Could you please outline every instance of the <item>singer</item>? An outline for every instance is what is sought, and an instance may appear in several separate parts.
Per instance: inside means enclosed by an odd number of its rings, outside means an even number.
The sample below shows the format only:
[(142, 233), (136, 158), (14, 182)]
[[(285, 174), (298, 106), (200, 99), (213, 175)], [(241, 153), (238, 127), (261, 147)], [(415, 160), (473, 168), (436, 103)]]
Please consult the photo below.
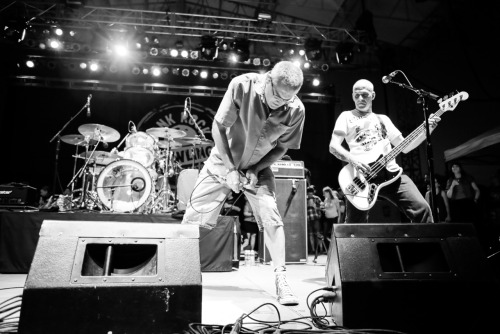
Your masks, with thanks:
[[(349, 185), (343, 190), (347, 198), (345, 223), (368, 223), (368, 217), (369, 209), (360, 209), (361, 204), (369, 199), (367, 197), (374, 196), (376, 201), (377, 193), (370, 192), (368, 196), (356, 196), (356, 187), (350, 187), (353, 181), (362, 187), (364, 182), (370, 182), (369, 189), (372, 185), (376, 185), (380, 178), (384, 180), (380, 185), (380, 195), (398, 206), (413, 223), (432, 223), (433, 219), (430, 207), (412, 180), (404, 174), (394, 159), (387, 161), (379, 167), (372, 171), (373, 162), (391, 151), (392, 146), (397, 146), (405, 140), (401, 133), (386, 115), (372, 113), (372, 103), (376, 96), (373, 84), (368, 80), (360, 79), (353, 86), (352, 96), (355, 108), (341, 113), (336, 121), (329, 146), (330, 152), (339, 159), (350, 163), (342, 169), (339, 175), (339, 185)], [(421, 144), (425, 138), (425, 134), (421, 133), (420, 135), (412, 139), (401, 152), (407, 153)], [(440, 118), (431, 114), (429, 120), (431, 132), (435, 129)], [(349, 147), (349, 152), (341, 145), (345, 139)], [(370, 177), (377, 172), (376, 177)], [(384, 182), (388, 184), (384, 187)]]
[(271, 71), (263, 74), (249, 73), (238, 76), (231, 81), (215, 116), (212, 126), (212, 132), (215, 145), (198, 178), (183, 218), (183, 223), (197, 224), (207, 228), (214, 228), (222, 205), (214, 207), (214, 203), (220, 203), (231, 191), (238, 192), (243, 191), (253, 210), (259, 229), (264, 231), (274, 266), (277, 301), (284, 305), (298, 305), (298, 299), (289, 286), (286, 279), (285, 256), (285, 236), (283, 228), (283, 221), (278, 210), (275, 195), (275, 180), (270, 166), (284, 155), (288, 149), (300, 149), (305, 116), (305, 107), (296, 95), (303, 84), (303, 74), (299, 67), (288, 61), (283, 61), (276, 64)]

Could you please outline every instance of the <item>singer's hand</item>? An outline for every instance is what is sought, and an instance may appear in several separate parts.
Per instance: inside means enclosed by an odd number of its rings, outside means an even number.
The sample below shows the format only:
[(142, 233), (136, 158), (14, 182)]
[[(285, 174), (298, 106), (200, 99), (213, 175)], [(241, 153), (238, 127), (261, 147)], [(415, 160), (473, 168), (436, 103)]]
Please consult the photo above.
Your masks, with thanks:
[(240, 179), (240, 174), (238, 170), (233, 170), (227, 174), (226, 177), (226, 183), (235, 193), (239, 193), (242, 189), (243, 185)]

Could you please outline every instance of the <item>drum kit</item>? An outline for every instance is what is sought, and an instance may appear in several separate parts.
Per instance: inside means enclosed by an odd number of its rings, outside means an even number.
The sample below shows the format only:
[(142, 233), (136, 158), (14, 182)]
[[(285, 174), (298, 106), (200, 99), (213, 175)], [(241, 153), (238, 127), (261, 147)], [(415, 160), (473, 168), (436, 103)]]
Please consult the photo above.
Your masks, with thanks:
[[(171, 187), (171, 180), (180, 174), (182, 168), (174, 157), (175, 150), (202, 145), (211, 145), (211, 141), (195, 137), (186, 137), (186, 131), (165, 127), (155, 127), (148, 129), (144, 132), (137, 131), (134, 125), (119, 144), (109, 152), (96, 149), (101, 142), (105, 148), (120, 139), (120, 134), (117, 130), (101, 124), (85, 124), (78, 128), (79, 134), (71, 134), (60, 137), (63, 142), (76, 146), (75, 161), (73, 173), (73, 178), (70, 182), (72, 193), (82, 193), (72, 204), (85, 209), (124, 213), (166, 213), (178, 210), (177, 186)], [(73, 188), (77, 180), (81, 180), (82, 187), (76, 190)], [(83, 166), (76, 172), (77, 161), (83, 161)], [(118, 150), (124, 142), (126, 147), (121, 151)], [(77, 153), (82, 146), (86, 151)]]

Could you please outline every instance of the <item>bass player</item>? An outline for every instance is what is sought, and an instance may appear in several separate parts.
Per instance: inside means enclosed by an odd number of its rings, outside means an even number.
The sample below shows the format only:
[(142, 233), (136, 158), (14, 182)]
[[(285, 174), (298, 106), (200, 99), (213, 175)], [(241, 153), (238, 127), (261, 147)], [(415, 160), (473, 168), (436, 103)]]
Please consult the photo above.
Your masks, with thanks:
[[(433, 219), (430, 207), (412, 180), (404, 174), (393, 158), (381, 167), (379, 162), (376, 168), (372, 163), (384, 156), (394, 147), (402, 143), (405, 139), (389, 118), (382, 114), (375, 114), (372, 110), (372, 103), (376, 96), (373, 84), (365, 79), (360, 79), (353, 86), (352, 97), (355, 105), (355, 109), (342, 112), (336, 121), (329, 147), (329, 151), (337, 158), (348, 163), (347, 168), (352, 173), (340, 171), (339, 182), (348, 200), (346, 204), (346, 223), (368, 223), (369, 210), (375, 203), (377, 193), (399, 207), (413, 223), (432, 223)], [(421, 144), (425, 139), (425, 132), (421, 132), (418, 136), (412, 139), (402, 152), (407, 153)], [(364, 181), (374, 172), (378, 173), (376, 179), (380, 180), (380, 187), (372, 186), (372, 183)], [(430, 115), (429, 122), (431, 132), (435, 129), (441, 118), (435, 115)], [(342, 145), (345, 139), (350, 149), (348, 151)], [(352, 180), (344, 180), (352, 176)], [(368, 190), (360, 189), (366, 186)], [(353, 182), (349, 186), (349, 181)], [(343, 184), (347, 184), (344, 189)]]

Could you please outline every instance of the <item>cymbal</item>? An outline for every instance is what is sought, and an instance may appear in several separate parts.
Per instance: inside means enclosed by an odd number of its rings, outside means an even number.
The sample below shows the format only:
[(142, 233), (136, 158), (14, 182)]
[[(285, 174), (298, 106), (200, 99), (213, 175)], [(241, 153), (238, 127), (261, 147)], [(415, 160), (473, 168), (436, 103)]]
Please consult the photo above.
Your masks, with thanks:
[(120, 136), (118, 131), (110, 127), (104, 125), (98, 124), (83, 124), (77, 129), (82, 135), (87, 136), (94, 140), (98, 141), (100, 138), (102, 142), (115, 142), (119, 140)]
[(65, 135), (60, 137), (61, 140), (66, 143), (73, 145), (79, 146), (96, 145), (98, 141), (93, 140), (89, 140), (88, 144), (86, 140), (85, 141), (85, 136), (77, 134), (68, 134), (70, 135)]
[(98, 164), (106, 165), (117, 160), (117, 159), (121, 159), (120, 155), (111, 153), (110, 152), (100, 151), (94, 151), (92, 155), (92, 151), (88, 151), (90, 152), (83, 152), (78, 155), (78, 157), (85, 159), (90, 158), (91, 161), (95, 161), (97, 165)]
[(147, 133), (158, 138), (164, 138), (171, 139), (178, 138), (186, 136), (186, 132), (181, 130), (165, 127), (154, 127), (156, 128), (151, 128), (146, 130), (146, 134)]
[(181, 137), (183, 138), (179, 138), (173, 139), (177, 142), (183, 145), (209, 145), (213, 144), (213, 142), (209, 140), (204, 140), (198, 137)]

